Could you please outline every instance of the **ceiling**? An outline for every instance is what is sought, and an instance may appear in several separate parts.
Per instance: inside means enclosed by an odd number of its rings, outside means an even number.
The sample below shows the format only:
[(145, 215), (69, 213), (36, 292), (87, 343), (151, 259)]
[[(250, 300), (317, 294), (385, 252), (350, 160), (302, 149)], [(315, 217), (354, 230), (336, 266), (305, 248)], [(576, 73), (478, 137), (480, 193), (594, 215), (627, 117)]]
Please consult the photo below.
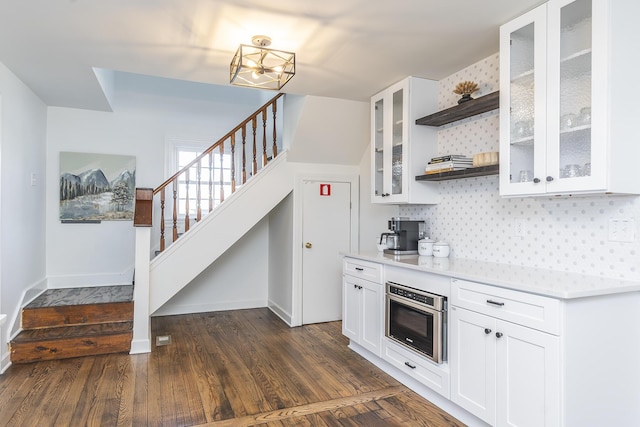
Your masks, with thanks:
[[(252, 35), (265, 34), (273, 39), (272, 48), (296, 52), (296, 76), (283, 88), (282, 92), (366, 101), (376, 92), (409, 75), (438, 80), (498, 51), (499, 25), (544, 2), (540, 0), (282, 0), (275, 2), (243, 0), (0, 0), (0, 60), (48, 105), (100, 110), (110, 110), (107, 78), (114, 71), (229, 86), (229, 63), (239, 44), (250, 44)], [(95, 68), (103, 70), (96, 77)]]

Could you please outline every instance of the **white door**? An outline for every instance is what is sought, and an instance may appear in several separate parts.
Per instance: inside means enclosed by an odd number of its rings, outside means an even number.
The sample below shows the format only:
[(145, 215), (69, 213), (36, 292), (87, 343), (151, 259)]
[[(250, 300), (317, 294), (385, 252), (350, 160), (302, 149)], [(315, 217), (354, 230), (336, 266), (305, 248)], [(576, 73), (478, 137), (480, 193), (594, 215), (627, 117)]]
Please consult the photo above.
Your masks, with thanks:
[(351, 183), (347, 182), (303, 180), (302, 237), (303, 252), (302, 259), (302, 324), (341, 320), (342, 296), (342, 262), (339, 252), (349, 252), (351, 237)]

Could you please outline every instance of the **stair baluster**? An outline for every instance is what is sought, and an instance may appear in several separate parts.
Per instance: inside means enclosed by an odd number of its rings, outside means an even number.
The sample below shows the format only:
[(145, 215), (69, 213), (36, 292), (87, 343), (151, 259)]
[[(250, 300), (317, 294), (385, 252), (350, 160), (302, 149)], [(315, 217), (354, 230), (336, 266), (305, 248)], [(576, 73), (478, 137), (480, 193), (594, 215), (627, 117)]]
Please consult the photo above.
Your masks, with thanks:
[(224, 200), (225, 195), (224, 190), (224, 144), (220, 144), (219, 169), (219, 194), (220, 202), (223, 202)]
[(177, 221), (177, 182), (174, 178), (173, 183), (173, 242), (177, 241), (178, 236)]
[(252, 172), (252, 176), (254, 176), (257, 172), (257, 164), (256, 155), (257, 157), (256, 145), (257, 119), (255, 116), (252, 121), (253, 145), (253, 151)]
[(165, 190), (163, 187), (160, 193), (160, 198), (161, 202), (160, 204), (161, 208), (160, 225), (160, 252), (164, 251), (165, 247), (165, 216), (164, 212), (165, 206)]
[(272, 103), (273, 125), (273, 158), (277, 157), (277, 133), (276, 128), (277, 124), (276, 119), (276, 111), (277, 105), (274, 101), (274, 103)]
[(263, 150), (262, 163), (262, 167), (266, 166), (267, 161), (266, 157), (267, 133), (267, 111), (266, 109), (262, 111), (262, 115), (263, 135)]
[(232, 195), (235, 191), (236, 189), (236, 176), (235, 165), (236, 163), (235, 158), (236, 160), (235, 151), (235, 133), (231, 135), (231, 191)]
[(185, 173), (186, 182), (185, 187), (185, 205), (184, 228), (184, 233), (190, 230), (190, 221), (189, 217), (190, 213), (190, 209), (189, 202), (190, 198), (189, 191), (190, 171), (190, 167), (187, 167)]
[(201, 161), (198, 161), (196, 169), (196, 221), (199, 222), (202, 216), (201, 213)]
[(214, 204), (213, 199), (213, 152), (209, 152), (208, 157), (208, 175), (207, 173), (209, 196), (209, 207), (208, 212), (211, 212), (213, 208)]
[(245, 184), (247, 175), (246, 174), (246, 123), (242, 128), (242, 184)]

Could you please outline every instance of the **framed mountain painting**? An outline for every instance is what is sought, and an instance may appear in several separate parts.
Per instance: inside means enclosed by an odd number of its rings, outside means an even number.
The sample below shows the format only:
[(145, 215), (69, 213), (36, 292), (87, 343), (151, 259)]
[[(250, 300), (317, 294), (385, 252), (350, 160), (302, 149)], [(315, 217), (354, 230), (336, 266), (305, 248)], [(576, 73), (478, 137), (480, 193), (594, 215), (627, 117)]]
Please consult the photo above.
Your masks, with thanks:
[(134, 156), (68, 152), (60, 152), (60, 220), (64, 222), (97, 222), (105, 220), (132, 220), (134, 212), (135, 174), (136, 160)]

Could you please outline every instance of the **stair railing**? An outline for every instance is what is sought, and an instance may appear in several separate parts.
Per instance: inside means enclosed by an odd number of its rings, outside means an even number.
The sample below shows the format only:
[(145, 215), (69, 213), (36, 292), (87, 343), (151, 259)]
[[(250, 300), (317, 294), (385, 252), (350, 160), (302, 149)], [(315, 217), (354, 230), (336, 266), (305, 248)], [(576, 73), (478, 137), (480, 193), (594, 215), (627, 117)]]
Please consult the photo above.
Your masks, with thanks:
[[(190, 229), (192, 220), (198, 222), (217, 205), (234, 192), (252, 176), (258, 173), (267, 163), (278, 155), (277, 140), (277, 100), (284, 95), (280, 93), (265, 104), (159, 186), (153, 190), (154, 206), (158, 196), (160, 208), (160, 223), (159, 252), (164, 251), (167, 246), (167, 236), (165, 220), (169, 218), (171, 226), (169, 245), (177, 240), (181, 234), (180, 227), (185, 234)], [(258, 159), (259, 136), (262, 140), (260, 159)], [(251, 157), (247, 166), (247, 147), (248, 143)], [(272, 127), (272, 135), (268, 137), (268, 127)], [(145, 202), (136, 198), (136, 211), (140, 202)], [(260, 124), (262, 128), (261, 132), (257, 131)]]

